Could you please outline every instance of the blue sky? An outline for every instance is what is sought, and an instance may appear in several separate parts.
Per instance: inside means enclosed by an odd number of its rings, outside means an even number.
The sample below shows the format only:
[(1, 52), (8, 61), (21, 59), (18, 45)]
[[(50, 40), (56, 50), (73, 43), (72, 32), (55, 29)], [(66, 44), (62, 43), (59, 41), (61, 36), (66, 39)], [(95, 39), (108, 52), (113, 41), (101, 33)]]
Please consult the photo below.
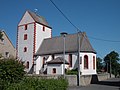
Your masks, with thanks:
[[(102, 41), (94, 39), (91, 37), (102, 39), (116, 41), (120, 41), (120, 0), (53, 0), (54, 2), (63, 12), (71, 21), (74, 24), (82, 31), (85, 31), (92, 45), (97, 52), (97, 56), (103, 58), (105, 55), (114, 50), (118, 52), (120, 55), (120, 42), (114, 42)], [(64, 31), (71, 34), (72, 33), (76, 33), (76, 29), (69, 23), (53, 5), (50, 1), (51, 0), (0, 0), (0, 29), (4, 29), (8, 35), (12, 42), (16, 48), (17, 23), (18, 24), (26, 10), (29, 10), (34, 11), (34, 9), (38, 9), (37, 13), (40, 15), (45, 17), (49, 24), (52, 28), (52, 34), (53, 36), (57, 36), (61, 34), (60, 33)]]

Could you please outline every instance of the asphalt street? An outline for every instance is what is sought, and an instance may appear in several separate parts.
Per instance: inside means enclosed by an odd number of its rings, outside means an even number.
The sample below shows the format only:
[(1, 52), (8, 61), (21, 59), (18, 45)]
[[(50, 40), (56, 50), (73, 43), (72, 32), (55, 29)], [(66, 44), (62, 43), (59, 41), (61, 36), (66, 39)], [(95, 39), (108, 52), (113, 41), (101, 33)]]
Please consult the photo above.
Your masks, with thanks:
[(83, 87), (81, 86), (77, 87), (79, 86), (74, 86), (68, 87), (68, 90), (120, 90), (120, 78), (114, 78), (107, 80), (103, 81), (99, 81), (99, 82), (95, 84), (90, 84), (90, 85)]

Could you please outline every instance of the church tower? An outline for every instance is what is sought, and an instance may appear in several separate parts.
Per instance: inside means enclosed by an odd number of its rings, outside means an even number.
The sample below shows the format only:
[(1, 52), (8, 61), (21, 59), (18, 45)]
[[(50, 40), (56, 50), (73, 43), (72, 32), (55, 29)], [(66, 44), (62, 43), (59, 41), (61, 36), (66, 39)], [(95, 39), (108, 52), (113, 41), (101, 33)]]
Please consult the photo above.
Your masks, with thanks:
[(35, 13), (30, 11), (26, 11), (18, 25), (17, 34), (17, 58), (23, 62), (25, 66), (26, 66), (25, 71), (29, 73), (33, 73), (33, 68), (35, 64), (34, 61), (34, 56), (40, 46), (42, 42), (45, 38), (50, 38), (52, 37), (51, 33), (52, 35), (52, 29), (48, 24), (44, 17), (40, 16)]

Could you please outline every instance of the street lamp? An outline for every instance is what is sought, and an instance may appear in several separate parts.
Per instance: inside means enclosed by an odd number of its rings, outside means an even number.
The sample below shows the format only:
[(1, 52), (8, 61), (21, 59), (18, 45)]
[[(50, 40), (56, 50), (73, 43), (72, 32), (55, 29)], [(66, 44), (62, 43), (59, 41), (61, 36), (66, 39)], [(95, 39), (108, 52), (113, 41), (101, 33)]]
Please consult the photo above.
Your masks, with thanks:
[(61, 32), (63, 33), (60, 33), (62, 37), (63, 35), (63, 61), (64, 59), (63, 66), (63, 75), (65, 79), (65, 38), (67, 34), (66, 32)]
[(78, 86), (80, 86), (80, 44), (81, 46), (80, 41), (80, 33), (79, 31), (77, 35), (79, 36), (77, 36), (78, 42), (77, 40), (78, 50), (78, 80), (77, 78), (78, 82)]

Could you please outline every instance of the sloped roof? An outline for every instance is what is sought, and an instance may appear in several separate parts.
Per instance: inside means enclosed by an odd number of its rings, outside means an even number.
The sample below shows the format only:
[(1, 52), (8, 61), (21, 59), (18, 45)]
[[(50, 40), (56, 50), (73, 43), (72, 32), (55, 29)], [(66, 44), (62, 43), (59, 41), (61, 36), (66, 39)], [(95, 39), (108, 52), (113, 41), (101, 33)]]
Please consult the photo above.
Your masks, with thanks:
[(36, 13), (29, 11), (27, 11), (35, 21), (36, 22), (40, 24), (42, 24), (50, 28), (51, 28), (45, 18), (36, 14)]
[[(64, 62), (64, 61), (63, 57), (58, 57), (46, 63), (49, 64), (63, 64)], [(65, 64), (69, 64), (68, 63), (65, 59)]]
[[(63, 36), (58, 36), (60, 37), (56, 37), (44, 39), (36, 54), (37, 55), (41, 55), (39, 56), (44, 55), (59, 54), (63, 53), (63, 48), (64, 42), (63, 44), (64, 40), (63, 42)], [(66, 35), (65, 40), (65, 52), (68, 53), (73, 52), (77, 52), (78, 50), (78, 34), (76, 33), (77, 34), (72, 34)], [(80, 44), (80, 52), (91, 52), (96, 53), (96, 52), (91, 45), (85, 33), (79, 33), (80, 41), (79, 40)]]

